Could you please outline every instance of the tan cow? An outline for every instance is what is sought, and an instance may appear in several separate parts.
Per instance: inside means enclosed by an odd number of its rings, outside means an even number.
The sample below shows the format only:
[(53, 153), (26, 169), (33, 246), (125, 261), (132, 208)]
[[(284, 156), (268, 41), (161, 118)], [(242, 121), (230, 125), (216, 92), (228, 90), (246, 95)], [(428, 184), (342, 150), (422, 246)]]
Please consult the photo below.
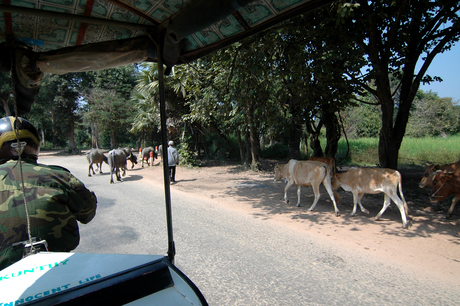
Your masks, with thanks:
[(425, 171), (424, 175), (419, 183), (419, 187), (422, 188), (426, 188), (430, 187), (431, 188), (433, 186), (432, 181), (434, 176), (436, 172), (440, 170), (446, 172), (460, 172), (460, 160), (455, 163), (448, 164), (442, 165), (429, 165)]
[[(375, 221), (379, 219), (391, 203), (392, 199), (400, 210), (403, 226), (405, 229), (407, 226), (407, 219), (408, 207), (403, 194), (401, 184), (401, 176), (399, 172), (395, 170), (383, 168), (350, 168), (347, 172), (334, 174), (332, 182), (332, 188), (335, 193), (340, 186), (346, 191), (352, 192), (354, 204), (352, 214), (353, 217), (356, 213), (358, 203), (359, 204), (361, 211), (367, 214), (370, 212), (362, 206), (361, 201), (364, 194), (371, 194), (384, 193), (384, 206), (375, 218)], [(398, 187), (400, 196), (398, 198)]]
[(301, 187), (304, 186), (308, 187), (312, 186), (315, 195), (315, 199), (309, 210), (310, 211), (314, 209), (320, 197), (319, 187), (322, 182), (333, 202), (336, 216), (340, 215), (334, 196), (331, 185), (332, 174), (329, 166), (324, 163), (316, 161), (300, 161), (291, 159), (288, 163), (283, 165), (277, 164), (275, 167), (275, 182), (285, 178), (287, 182), (284, 192), (284, 198), (286, 203), (290, 203), (287, 197), (287, 190), (294, 184), (298, 186), (297, 193), (298, 197), (297, 206), (298, 208), (300, 205)]
[(331, 157), (311, 157), (307, 160), (313, 161), (317, 161), (322, 162), (328, 165), (332, 172), (332, 174), (335, 174), (337, 172), (336, 167), (335, 159)]

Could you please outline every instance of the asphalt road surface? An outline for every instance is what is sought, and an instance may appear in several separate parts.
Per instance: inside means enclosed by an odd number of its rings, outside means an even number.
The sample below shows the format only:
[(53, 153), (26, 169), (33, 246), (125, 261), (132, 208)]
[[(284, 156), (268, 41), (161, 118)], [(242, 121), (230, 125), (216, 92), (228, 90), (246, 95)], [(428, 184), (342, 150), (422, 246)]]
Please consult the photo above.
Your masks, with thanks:
[[(404, 265), (392, 266), (387, 263), (332, 243), (323, 241), (272, 222), (227, 209), (212, 202), (194, 198), (186, 194), (172, 190), (174, 240), (176, 244), (176, 264), (200, 289), (210, 305), (458, 305), (460, 298), (459, 287), (432, 281), (404, 270)], [(165, 255), (167, 251), (167, 236), (163, 186), (157, 186), (143, 177), (144, 170), (138, 164), (133, 170), (129, 170), (123, 182), (109, 183), (108, 165), (104, 164), (103, 169), (105, 173), (87, 177), (88, 164), (84, 156), (40, 157), (40, 162), (60, 165), (67, 168), (98, 195), (98, 208), (96, 218), (88, 224), (80, 226), (81, 242), (75, 252), (87, 253), (156, 254)]]

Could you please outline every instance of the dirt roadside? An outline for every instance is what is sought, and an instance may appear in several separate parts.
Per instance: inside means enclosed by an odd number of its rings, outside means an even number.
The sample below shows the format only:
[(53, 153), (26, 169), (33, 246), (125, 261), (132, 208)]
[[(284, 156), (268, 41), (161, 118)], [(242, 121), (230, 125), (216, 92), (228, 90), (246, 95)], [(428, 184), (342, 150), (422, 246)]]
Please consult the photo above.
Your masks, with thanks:
[[(297, 196), (295, 186), (289, 190), (288, 195), (291, 201), (288, 205), (283, 201), (284, 182), (274, 182), (273, 169), (276, 161), (263, 161), (262, 166), (263, 170), (258, 172), (246, 171), (239, 165), (217, 165), (209, 164), (193, 169), (177, 166), (176, 183), (171, 184), (171, 189), (193, 196), (212, 200), (216, 203), (269, 222), (277, 222), (296, 230), (341, 244), (404, 266), (419, 274), (431, 279), (435, 278), (459, 287), (460, 263), (460, 239), (453, 235), (460, 230), (459, 208), (451, 219), (445, 219), (445, 212), (450, 205), (450, 200), (443, 201), (444, 209), (434, 210), (428, 200), (429, 190), (422, 190), (417, 186), (423, 174), (423, 169), (400, 169), (403, 179), (404, 194), (410, 210), (409, 216), (410, 224), (408, 229), (403, 229), (399, 211), (393, 202), (378, 222), (373, 219), (383, 206), (383, 194), (375, 195), (365, 195), (362, 201), (364, 206), (370, 211), (369, 215), (358, 212), (356, 216), (351, 217), (353, 199), (351, 193), (339, 190), (340, 201), (338, 206), (341, 213), (340, 217), (335, 216), (332, 203), (323, 187), (321, 187), (321, 199), (313, 212), (307, 211), (315, 196), (310, 188), (302, 187), (301, 207), (296, 207)], [(152, 167), (144, 168), (145, 176), (155, 184), (163, 184), (161, 164), (157, 159)]]
[[(378, 222), (373, 219), (383, 206), (383, 194), (364, 196), (362, 203), (370, 211), (369, 216), (359, 211), (356, 216), (351, 217), (353, 199), (351, 193), (339, 190), (340, 201), (338, 207), (341, 213), (339, 217), (335, 216), (332, 203), (323, 187), (321, 187), (321, 197), (314, 211), (307, 211), (315, 197), (311, 188), (302, 187), (301, 207), (296, 207), (297, 197), (296, 188), (292, 187), (288, 193), (291, 203), (285, 204), (283, 197), (285, 182), (274, 182), (273, 168), (277, 161), (264, 160), (261, 165), (263, 170), (258, 172), (247, 171), (240, 165), (232, 164), (208, 163), (202, 166), (191, 169), (181, 166), (177, 167), (176, 182), (171, 185), (171, 191), (183, 192), (190, 196), (211, 200), (215, 203), (268, 222), (275, 222), (291, 228), (297, 231), (352, 248), (370, 256), (375, 256), (398, 266), (402, 266), (430, 280), (438, 280), (444, 283), (448, 283), (460, 289), (460, 239), (454, 236), (460, 229), (460, 206), (454, 212), (452, 219), (445, 219), (445, 212), (450, 206), (451, 200), (445, 200), (441, 202), (444, 206), (434, 210), (429, 203), (429, 190), (422, 190), (417, 186), (423, 174), (423, 169), (400, 169), (403, 179), (403, 189), (405, 198), (409, 206), (409, 229), (403, 229), (399, 211), (393, 202)], [(155, 160), (153, 167), (145, 167), (140, 174), (155, 185), (163, 185), (163, 169), (159, 160)], [(132, 165), (128, 161), (128, 169)]]

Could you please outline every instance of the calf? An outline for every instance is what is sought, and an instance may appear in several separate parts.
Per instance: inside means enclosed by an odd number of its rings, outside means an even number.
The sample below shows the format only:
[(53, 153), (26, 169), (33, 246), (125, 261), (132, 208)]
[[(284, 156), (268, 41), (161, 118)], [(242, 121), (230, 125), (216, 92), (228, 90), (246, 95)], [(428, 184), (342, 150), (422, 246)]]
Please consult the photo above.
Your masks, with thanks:
[(332, 172), (332, 174), (335, 174), (337, 171), (336, 166), (335, 159), (331, 157), (311, 157), (307, 160), (312, 161), (317, 161), (322, 162), (328, 165)]
[(134, 167), (134, 164), (137, 164), (137, 157), (133, 154), (132, 149), (128, 147), (121, 148), (124, 152), (127, 157), (127, 160), (131, 161), (132, 165), (131, 169), (135, 168)]
[[(433, 181), (435, 178), (435, 176), (441, 172), (448, 173), (460, 173), (460, 160), (455, 163), (443, 165), (434, 165), (428, 166), (419, 184), (419, 188), (431, 188), (434, 186)], [(446, 218), (451, 218), (454, 209), (457, 203), (460, 199), (460, 196), (455, 196), (452, 201), (451, 205), (446, 214)]]
[(101, 149), (92, 149), (86, 153), (86, 157), (89, 163), (88, 174), (89, 177), (91, 177), (91, 171), (92, 171), (94, 176), (95, 172), (93, 168), (93, 164), (96, 164), (96, 166), (101, 174), (102, 174), (102, 164), (104, 161), (107, 165), (108, 163), (107, 157), (104, 155), (104, 151)]
[(298, 208), (300, 205), (301, 185), (307, 187), (312, 186), (315, 195), (315, 199), (309, 211), (312, 211), (315, 207), (320, 197), (320, 193), (319, 189), (321, 182), (326, 189), (333, 203), (336, 216), (340, 214), (335, 201), (331, 185), (331, 171), (328, 165), (324, 163), (316, 161), (300, 161), (291, 159), (288, 163), (283, 165), (277, 164), (275, 167), (275, 181), (278, 181), (284, 178), (288, 181), (284, 191), (284, 198), (286, 203), (290, 203), (287, 197), (287, 190), (294, 184), (298, 186), (297, 193), (298, 197), (297, 206)]
[[(142, 162), (142, 167), (144, 167), (144, 159), (146, 159), (148, 164), (149, 156), (150, 158), (150, 153), (153, 152), (153, 159), (154, 161), (156, 157), (157, 159), (157, 153), (156, 153), (154, 148), (152, 147), (147, 147), (143, 149), (141, 154)], [(153, 162), (152, 163), (153, 165)]]
[(123, 150), (119, 149), (112, 149), (108, 154), (108, 162), (110, 169), (111, 178), (110, 183), (112, 184), (114, 183), (113, 178), (113, 173), (115, 172), (117, 180), (118, 181), (122, 181), (120, 175), (120, 169), (123, 169), (123, 176), (127, 175), (126, 174), (127, 163), (127, 159), (126, 155)]
[(430, 203), (434, 204), (449, 197), (453, 195), (454, 197), (451, 205), (446, 215), (446, 218), (450, 218), (456, 205), (460, 199), (460, 173), (456, 172), (447, 173), (440, 170), (438, 170), (433, 177), (431, 182), (432, 186), (432, 190), (430, 198)]
[(419, 183), (419, 187), (422, 188), (433, 187), (432, 182), (433, 177), (436, 173), (436, 172), (440, 170), (446, 172), (460, 172), (460, 160), (455, 163), (448, 164), (442, 165), (429, 165), (425, 171), (424, 175)]
[[(403, 229), (407, 227), (407, 219), (408, 207), (403, 194), (401, 184), (401, 176), (399, 172), (395, 170), (382, 168), (350, 168), (347, 172), (334, 174), (332, 182), (332, 188), (335, 193), (340, 186), (346, 191), (352, 192), (354, 205), (353, 207), (352, 216), (356, 215), (357, 204), (359, 204), (361, 211), (367, 214), (370, 212), (362, 206), (361, 201), (364, 194), (371, 194), (384, 193), (384, 206), (375, 218), (375, 221), (379, 219), (391, 203), (392, 199), (400, 210), (403, 225)], [(398, 198), (398, 187), (400, 196)]]

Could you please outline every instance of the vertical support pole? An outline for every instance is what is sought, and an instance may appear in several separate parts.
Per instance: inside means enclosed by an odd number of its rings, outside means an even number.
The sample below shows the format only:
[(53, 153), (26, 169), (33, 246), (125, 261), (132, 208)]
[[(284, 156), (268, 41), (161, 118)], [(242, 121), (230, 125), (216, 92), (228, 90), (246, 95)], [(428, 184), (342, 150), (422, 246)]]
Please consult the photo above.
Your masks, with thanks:
[(175, 250), (175, 246), (173, 237), (172, 214), (170, 187), (169, 175), (167, 142), (166, 109), (164, 75), (163, 59), (162, 58), (163, 53), (160, 44), (157, 44), (157, 59), (158, 71), (159, 87), (160, 109), (162, 144), (163, 149), (162, 156), (163, 164), (164, 186), (165, 197), (166, 213), (167, 222), (168, 240), (168, 252), (167, 252), (169, 261), (174, 265)]

